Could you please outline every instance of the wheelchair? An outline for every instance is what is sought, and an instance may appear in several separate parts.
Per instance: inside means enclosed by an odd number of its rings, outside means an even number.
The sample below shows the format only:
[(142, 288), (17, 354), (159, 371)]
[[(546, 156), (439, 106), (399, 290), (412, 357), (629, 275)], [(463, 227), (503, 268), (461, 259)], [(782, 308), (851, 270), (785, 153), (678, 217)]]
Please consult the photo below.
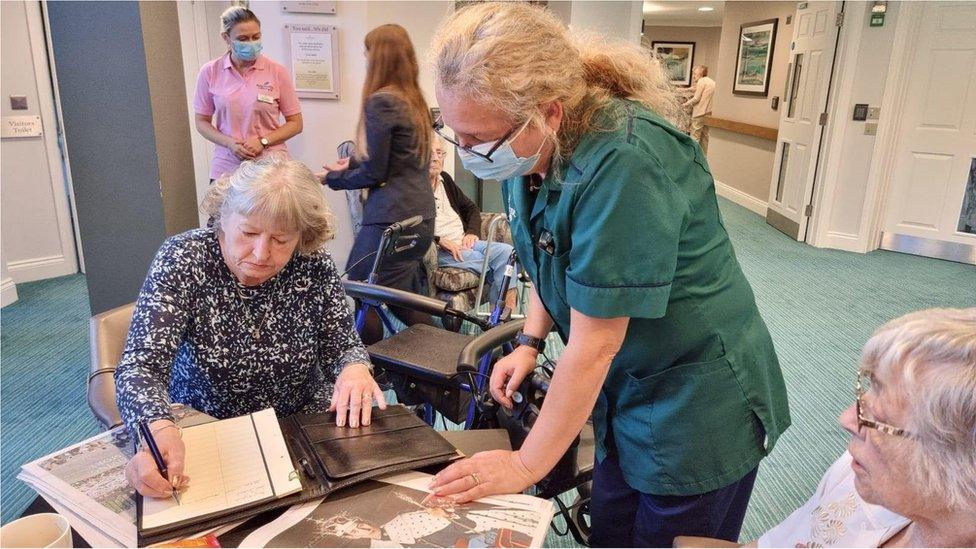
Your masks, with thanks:
[[(381, 386), (393, 390), (399, 402), (416, 408), (428, 424), (434, 426), (437, 416), (466, 430), (481, 429), (505, 429), (513, 450), (521, 447), (540, 412), (552, 374), (552, 363), (543, 364), (527, 377), (513, 396), (514, 406), (510, 411), (497, 404), (488, 392), (488, 383), (494, 363), (513, 349), (512, 342), (525, 323), (525, 319), (501, 320), (506, 317), (503, 302), (505, 292), (515, 278), (515, 253), (510, 257), (503, 287), (493, 312), (486, 319), (476, 313), (454, 310), (445, 301), (375, 284), (375, 277), (384, 257), (409, 248), (413, 237), (402, 233), (422, 220), (412, 218), (390, 226), (384, 233), (377, 251), (372, 270), (366, 282), (343, 280), (345, 292), (359, 304), (356, 316), (356, 329), (362, 329), (368, 309), (374, 309), (392, 335), (367, 347)], [(534, 496), (555, 500), (559, 513), (566, 522), (566, 530), (553, 529), (560, 535), (571, 533), (578, 543), (587, 544), (589, 536), (589, 503), (594, 457), (594, 440), (592, 426), (587, 424), (553, 470), (533, 487)], [(419, 323), (397, 332), (389, 316), (386, 306), (402, 307), (425, 313), (442, 320), (467, 321), (481, 329), (479, 334), (464, 334)], [(558, 496), (575, 490), (575, 500), (568, 505)]]

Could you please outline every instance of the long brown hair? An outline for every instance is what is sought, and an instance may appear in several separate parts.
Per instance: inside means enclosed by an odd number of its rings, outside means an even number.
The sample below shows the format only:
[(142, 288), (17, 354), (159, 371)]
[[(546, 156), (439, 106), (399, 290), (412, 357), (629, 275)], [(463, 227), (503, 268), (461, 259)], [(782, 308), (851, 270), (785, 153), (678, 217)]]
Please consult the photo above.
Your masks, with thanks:
[(430, 154), (431, 129), (433, 124), (429, 108), (420, 89), (418, 81), (419, 67), (412, 43), (405, 29), (397, 24), (384, 24), (374, 29), (367, 34), (364, 40), (368, 65), (367, 73), (362, 92), (362, 104), (357, 133), (357, 157), (366, 158), (365, 119), (365, 103), (371, 95), (380, 91), (396, 94), (408, 104), (410, 109), (410, 118), (415, 127), (413, 147), (425, 164)]

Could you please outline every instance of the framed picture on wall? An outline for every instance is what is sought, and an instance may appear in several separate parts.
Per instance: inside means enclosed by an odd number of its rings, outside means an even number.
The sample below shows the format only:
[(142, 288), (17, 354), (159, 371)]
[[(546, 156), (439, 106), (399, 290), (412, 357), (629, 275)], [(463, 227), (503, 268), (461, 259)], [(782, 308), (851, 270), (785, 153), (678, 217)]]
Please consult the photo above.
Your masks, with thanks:
[(768, 95), (769, 83), (777, 29), (778, 19), (771, 19), (741, 25), (739, 39), (733, 85), (733, 93), (739, 95), (748, 95), (764, 97)]
[(653, 52), (662, 62), (673, 84), (679, 86), (690, 86), (692, 69), (694, 65), (694, 58), (695, 42), (675, 42), (653, 41), (652, 46)]

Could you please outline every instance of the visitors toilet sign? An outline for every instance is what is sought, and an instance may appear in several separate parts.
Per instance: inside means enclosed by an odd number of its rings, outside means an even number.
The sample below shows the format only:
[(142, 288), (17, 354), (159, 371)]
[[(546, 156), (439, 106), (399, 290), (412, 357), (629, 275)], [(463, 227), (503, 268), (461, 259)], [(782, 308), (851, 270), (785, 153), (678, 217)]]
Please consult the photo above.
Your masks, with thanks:
[(35, 115), (31, 116), (8, 116), (2, 117), (2, 138), (36, 137), (43, 135), (42, 125), (40, 116)]

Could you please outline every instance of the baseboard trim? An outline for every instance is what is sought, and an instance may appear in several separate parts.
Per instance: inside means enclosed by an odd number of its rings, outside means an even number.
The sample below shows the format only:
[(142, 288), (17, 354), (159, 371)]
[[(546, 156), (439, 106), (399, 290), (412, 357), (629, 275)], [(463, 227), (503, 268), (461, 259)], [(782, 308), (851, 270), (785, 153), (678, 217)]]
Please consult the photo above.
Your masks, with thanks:
[(9, 276), (18, 284), (73, 274), (76, 272), (74, 265), (62, 255), (41, 257), (11, 262), (7, 264)]
[(0, 307), (5, 307), (17, 301), (18, 300), (18, 296), (15, 283), (12, 278), (9, 277), (0, 281)]
[(744, 192), (715, 179), (714, 183), (717, 195), (721, 196), (754, 212), (764, 217), (766, 216), (768, 207), (767, 203)]

